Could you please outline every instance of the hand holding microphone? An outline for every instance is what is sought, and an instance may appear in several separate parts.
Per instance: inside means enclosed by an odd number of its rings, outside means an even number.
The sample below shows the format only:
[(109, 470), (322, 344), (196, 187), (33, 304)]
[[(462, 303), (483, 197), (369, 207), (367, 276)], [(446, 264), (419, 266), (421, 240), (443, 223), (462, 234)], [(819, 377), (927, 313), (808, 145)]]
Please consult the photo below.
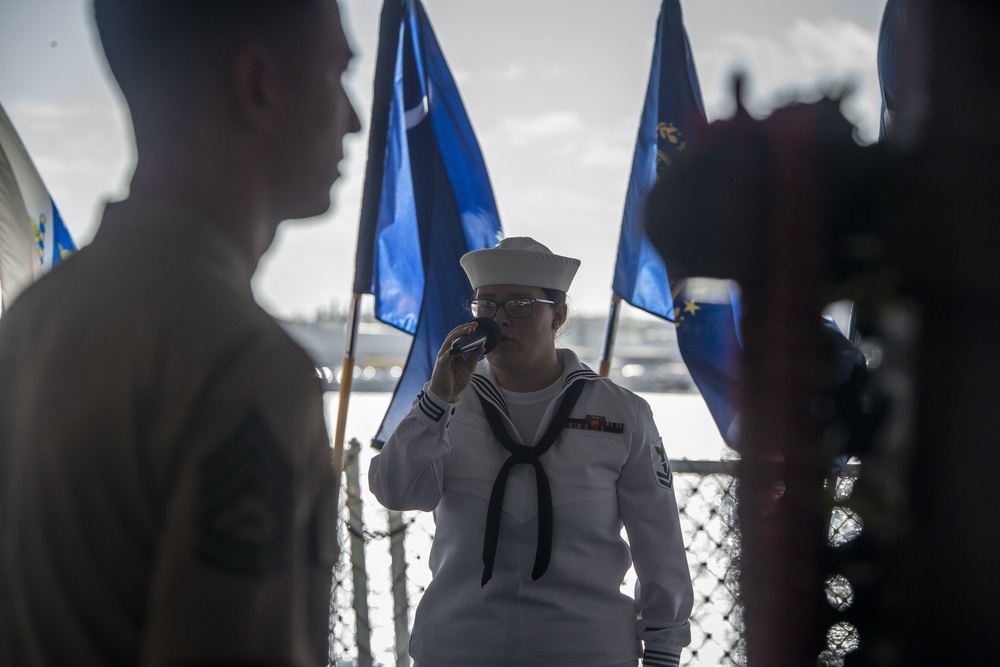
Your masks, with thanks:
[[(480, 349), (486, 352), (492, 351), (497, 345), (501, 336), (499, 325), (491, 318), (479, 317), (454, 329), (447, 337), (438, 354), (431, 378), (430, 389), (439, 397), (450, 403), (455, 402), (462, 391), (469, 385), (480, 356), (471, 354)], [(476, 330), (469, 331), (471, 324), (476, 324)]]
[(479, 317), (472, 320), (478, 324), (477, 329), (471, 333), (460, 337), (453, 341), (449, 352), (451, 355), (466, 354), (481, 347), (485, 347), (485, 353), (491, 352), (499, 342), (500, 336), (500, 326), (490, 317)]

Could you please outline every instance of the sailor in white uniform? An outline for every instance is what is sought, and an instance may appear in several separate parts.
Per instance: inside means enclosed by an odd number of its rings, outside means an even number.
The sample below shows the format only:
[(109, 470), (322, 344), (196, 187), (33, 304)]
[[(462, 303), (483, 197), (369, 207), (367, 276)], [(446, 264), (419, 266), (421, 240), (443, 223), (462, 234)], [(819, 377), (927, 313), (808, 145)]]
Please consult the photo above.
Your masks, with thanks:
[[(477, 294), (470, 305), (474, 317), (492, 317), (500, 327), (499, 343), (480, 361), (484, 346), (466, 356), (449, 354), (454, 341), (477, 330), (475, 321), (454, 329), (444, 341), (431, 379), (370, 467), (370, 487), (381, 503), (390, 509), (434, 511), (436, 531), (429, 559), (433, 577), (416, 610), (410, 653), (419, 667), (540, 665), (544, 666), (636, 667), (641, 656), (644, 667), (674, 667), (690, 638), (689, 620), (693, 596), (667, 454), (647, 402), (582, 364), (571, 350), (556, 348), (556, 337), (567, 316), (566, 294), (580, 261), (557, 255), (530, 238), (508, 238), (494, 248), (468, 253), (460, 260)], [(634, 599), (621, 591), (622, 578), (633, 563), (638, 577)]]

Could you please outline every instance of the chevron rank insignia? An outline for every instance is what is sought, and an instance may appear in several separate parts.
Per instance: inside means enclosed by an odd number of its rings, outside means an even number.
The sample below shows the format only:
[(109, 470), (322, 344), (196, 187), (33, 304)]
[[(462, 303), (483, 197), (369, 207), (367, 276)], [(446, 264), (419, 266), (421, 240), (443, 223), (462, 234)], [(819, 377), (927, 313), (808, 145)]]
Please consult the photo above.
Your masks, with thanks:
[(657, 484), (663, 488), (672, 489), (672, 470), (661, 439), (650, 444), (650, 453), (653, 470), (656, 478)]

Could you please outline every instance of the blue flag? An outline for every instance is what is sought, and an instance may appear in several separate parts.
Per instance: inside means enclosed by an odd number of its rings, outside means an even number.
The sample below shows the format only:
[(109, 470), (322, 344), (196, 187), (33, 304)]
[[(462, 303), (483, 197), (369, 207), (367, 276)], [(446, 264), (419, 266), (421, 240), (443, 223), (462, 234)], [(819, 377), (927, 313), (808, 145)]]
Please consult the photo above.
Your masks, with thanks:
[(679, 351), (727, 444), (734, 444), (740, 346), (738, 325), (739, 298), (734, 286), (726, 281), (690, 280), (672, 285), (662, 259), (644, 232), (644, 204), (660, 173), (670, 167), (675, 156), (685, 150), (695, 129), (706, 122), (696, 71), (678, 0), (664, 0), (661, 6), (649, 81), (635, 151), (626, 200), (612, 290), (629, 304), (676, 323)]
[(612, 290), (629, 304), (665, 319), (673, 320), (673, 303), (665, 266), (662, 259), (650, 242), (643, 229), (643, 209), (646, 197), (655, 184), (659, 173), (670, 165), (674, 157), (686, 148), (689, 134), (705, 120), (701, 95), (690, 47), (683, 25), (679, 0), (664, 0), (660, 11), (650, 74), (626, 198)]
[(455, 84), (420, 0), (386, 0), (382, 10), (370, 139), (358, 241), (354, 292), (374, 294), (376, 318), (415, 336), (406, 364), (373, 445), (379, 448), (396, 427), (431, 374), (438, 351), (448, 331), (471, 318), (464, 306), (473, 293), (458, 259), (468, 251), (496, 246), (503, 233), (484, 160)]
[(738, 432), (738, 416), (737, 403), (740, 379), (739, 370), (741, 362), (742, 344), (739, 327), (740, 299), (737, 285), (731, 281), (707, 278), (690, 278), (681, 282), (673, 292), (675, 302), (674, 319), (679, 349), (689, 372), (697, 385), (727, 446), (736, 446)]

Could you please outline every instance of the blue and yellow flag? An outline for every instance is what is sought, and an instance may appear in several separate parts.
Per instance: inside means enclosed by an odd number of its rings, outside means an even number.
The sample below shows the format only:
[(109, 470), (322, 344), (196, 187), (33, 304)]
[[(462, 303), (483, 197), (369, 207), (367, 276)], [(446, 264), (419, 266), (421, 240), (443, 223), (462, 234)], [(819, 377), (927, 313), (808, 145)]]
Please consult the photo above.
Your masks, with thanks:
[(646, 198), (664, 169), (668, 169), (676, 156), (685, 150), (696, 128), (706, 122), (697, 75), (678, 0), (664, 0), (659, 14), (653, 58), (626, 199), (612, 290), (629, 304), (676, 323), (679, 351), (727, 444), (733, 444), (740, 349), (738, 322), (739, 298), (735, 286), (727, 281), (694, 279), (672, 284), (662, 259), (645, 234), (643, 210)]
[(386, 0), (382, 9), (371, 128), (356, 259), (354, 293), (373, 293), (377, 318), (414, 336), (407, 363), (373, 444), (378, 448), (396, 427), (431, 374), (438, 350), (449, 330), (470, 318), (464, 306), (473, 293), (458, 259), (468, 251), (495, 246), (502, 237), (500, 221), (484, 160), (458, 91), (420, 0)]
[(655, 184), (659, 173), (670, 166), (675, 156), (686, 149), (688, 139), (696, 124), (704, 124), (705, 118), (698, 80), (678, 0), (664, 0), (659, 15), (650, 75), (634, 154), (631, 174), (626, 197), (613, 284), (613, 292), (631, 305), (668, 320), (673, 320), (673, 302), (666, 269), (662, 260), (643, 230), (643, 209), (646, 197)]
[(736, 446), (738, 431), (738, 398), (742, 344), (739, 327), (740, 315), (740, 297), (737, 285), (731, 281), (708, 278), (688, 278), (678, 284), (674, 291), (674, 316), (679, 350), (688, 370), (702, 395), (725, 442), (730, 446)]
[(0, 105), (0, 312), (7, 309), (20, 292), (77, 249), (62, 219), (39, 174), (6, 113)]

